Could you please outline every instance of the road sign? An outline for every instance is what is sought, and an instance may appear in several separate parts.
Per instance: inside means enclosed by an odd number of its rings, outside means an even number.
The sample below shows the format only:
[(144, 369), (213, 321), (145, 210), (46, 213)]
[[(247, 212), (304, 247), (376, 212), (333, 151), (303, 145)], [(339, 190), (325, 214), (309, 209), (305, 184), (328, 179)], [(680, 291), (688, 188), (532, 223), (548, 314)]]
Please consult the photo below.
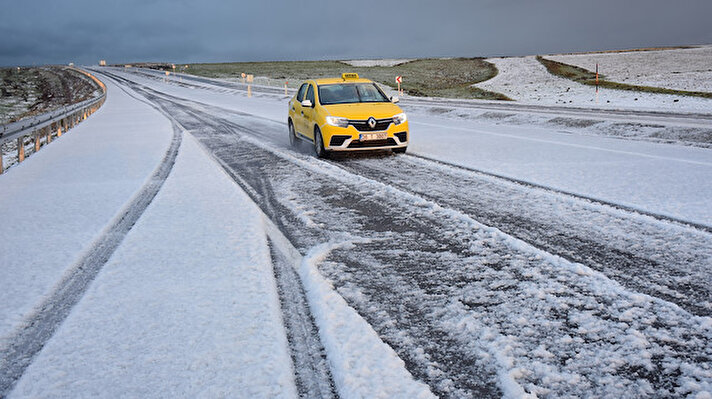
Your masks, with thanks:
[(402, 76), (397, 76), (395, 79), (398, 84), (402, 83)]

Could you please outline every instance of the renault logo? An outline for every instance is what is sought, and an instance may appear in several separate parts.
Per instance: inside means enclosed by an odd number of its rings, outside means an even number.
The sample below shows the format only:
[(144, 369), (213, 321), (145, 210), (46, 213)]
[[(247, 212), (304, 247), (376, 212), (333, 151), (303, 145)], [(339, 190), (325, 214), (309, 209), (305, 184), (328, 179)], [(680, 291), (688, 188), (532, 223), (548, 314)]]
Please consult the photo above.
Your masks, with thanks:
[(374, 117), (370, 117), (367, 121), (368, 126), (372, 129), (374, 129), (377, 123), (377, 122)]

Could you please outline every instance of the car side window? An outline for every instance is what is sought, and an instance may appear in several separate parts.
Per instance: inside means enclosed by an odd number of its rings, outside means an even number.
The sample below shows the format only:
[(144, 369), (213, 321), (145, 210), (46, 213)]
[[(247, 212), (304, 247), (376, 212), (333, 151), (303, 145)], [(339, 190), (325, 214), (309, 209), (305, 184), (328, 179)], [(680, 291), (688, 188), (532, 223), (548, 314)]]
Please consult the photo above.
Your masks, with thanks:
[(315, 105), (314, 90), (314, 89), (312, 85), (309, 85), (309, 87), (306, 95), (306, 99), (311, 101), (313, 105), (314, 103)]
[(304, 83), (300, 88), (297, 95), (297, 101), (301, 102), (304, 98), (305, 93), (308, 85), (307, 83)]

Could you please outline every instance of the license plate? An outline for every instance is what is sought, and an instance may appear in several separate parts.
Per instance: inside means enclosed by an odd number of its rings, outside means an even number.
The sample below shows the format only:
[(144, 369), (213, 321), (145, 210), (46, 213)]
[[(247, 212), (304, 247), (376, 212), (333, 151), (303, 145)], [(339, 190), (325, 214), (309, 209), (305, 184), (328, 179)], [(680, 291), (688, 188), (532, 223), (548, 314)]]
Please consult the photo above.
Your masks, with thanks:
[(362, 141), (380, 140), (384, 140), (387, 139), (387, 133), (385, 132), (379, 132), (377, 133), (361, 133), (359, 139)]

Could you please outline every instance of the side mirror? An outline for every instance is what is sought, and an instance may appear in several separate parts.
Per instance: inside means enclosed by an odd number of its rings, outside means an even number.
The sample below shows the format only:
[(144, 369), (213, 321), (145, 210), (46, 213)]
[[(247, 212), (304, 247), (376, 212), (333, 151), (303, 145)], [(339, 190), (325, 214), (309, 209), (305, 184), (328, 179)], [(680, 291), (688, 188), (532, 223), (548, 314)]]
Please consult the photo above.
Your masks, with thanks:
[(301, 100), (301, 105), (304, 107), (310, 108), (314, 106), (310, 100), (303, 100), (302, 102)]
[(400, 99), (399, 98), (398, 96), (392, 96), (390, 99), (392, 103), (398, 103)]

